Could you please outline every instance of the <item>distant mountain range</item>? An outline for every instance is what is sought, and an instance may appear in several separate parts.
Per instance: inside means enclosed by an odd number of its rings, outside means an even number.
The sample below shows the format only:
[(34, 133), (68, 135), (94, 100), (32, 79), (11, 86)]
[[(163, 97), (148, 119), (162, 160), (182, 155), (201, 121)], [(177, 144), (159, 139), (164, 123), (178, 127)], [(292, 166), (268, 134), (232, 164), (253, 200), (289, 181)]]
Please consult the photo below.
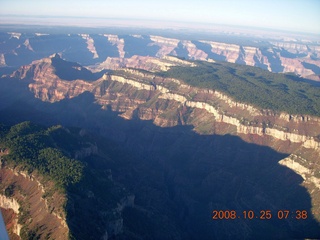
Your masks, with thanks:
[[(318, 77), (319, 61), (319, 46), (315, 43), (273, 41), (257, 42), (249, 46), (209, 41), (180, 40), (161, 36), (83, 34), (79, 35), (58, 35), (3, 33), (0, 38), (1, 45), (0, 112), (0, 208), (5, 209), (4, 216), (11, 239), (33, 239), (178, 239), (288, 239), (319, 238), (320, 206), (320, 101)], [(309, 76), (308, 80), (296, 75)]]
[(124, 59), (128, 59), (140, 56), (162, 57), (166, 55), (178, 56), (190, 60), (201, 60), (210, 61), (215, 60), (254, 66), (274, 72), (279, 73), (284, 73), (291, 72), (300, 76), (319, 81), (320, 69), (320, 46), (317, 42), (305, 41), (299, 41), (299, 39), (281, 40), (257, 40), (235, 43), (231, 43), (218, 41), (179, 39), (150, 35), (123, 35), (101, 34), (43, 34), (39, 33), (33, 34), (27, 34), (14, 32), (6, 33), (0, 33), (0, 66), (15, 67), (31, 63), (31, 61), (40, 59), (59, 52), (63, 58), (70, 61), (77, 62), (85, 66), (102, 64), (104, 66), (109, 63), (116, 61), (124, 63)]

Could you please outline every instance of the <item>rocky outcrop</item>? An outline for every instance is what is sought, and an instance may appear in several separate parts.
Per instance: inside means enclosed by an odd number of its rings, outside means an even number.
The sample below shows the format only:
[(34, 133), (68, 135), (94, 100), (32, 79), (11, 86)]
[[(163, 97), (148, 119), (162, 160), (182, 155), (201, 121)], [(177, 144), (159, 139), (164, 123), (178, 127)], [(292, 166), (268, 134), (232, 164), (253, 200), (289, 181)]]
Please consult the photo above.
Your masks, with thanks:
[[(198, 134), (237, 135), (245, 141), (268, 146), (278, 151), (293, 154), (313, 163), (313, 171), (319, 171), (320, 143), (319, 139), (320, 131), (320, 118), (313, 116), (288, 114), (284, 112), (276, 112), (266, 109), (259, 109), (251, 105), (235, 101), (230, 97), (219, 91), (197, 88), (184, 83), (176, 79), (161, 77), (148, 72), (125, 68), (115, 73), (104, 74), (100, 79), (90, 82), (78, 79), (71, 81), (62, 80), (56, 76), (50, 64), (50, 60), (46, 59), (43, 61), (35, 62), (34, 65), (24, 67), (12, 75), (30, 81), (29, 88), (36, 96), (44, 101), (55, 102), (68, 98), (72, 98), (78, 96), (86, 91), (90, 92), (94, 95), (96, 103), (100, 105), (102, 109), (110, 108), (124, 118), (129, 119), (138, 118), (144, 120), (151, 120), (156, 125), (163, 127), (169, 127), (179, 125), (191, 125)], [(303, 165), (297, 161), (290, 167), (305, 179), (305, 185), (313, 199), (317, 199), (314, 192), (320, 178), (313, 172), (307, 176), (305, 172), (311, 169), (309, 165)], [(123, 224), (121, 213), (123, 204), (119, 203), (118, 209), (114, 209), (116, 214), (114, 218), (110, 218), (110, 224), (106, 225), (105, 240), (114, 234), (116, 235), (122, 232)], [(76, 152), (76, 158), (82, 158), (98, 152), (95, 146), (89, 146)], [(185, 64), (185, 61), (171, 57), (166, 57), (161, 60), (165, 64), (169, 61), (174, 64)], [(283, 160), (282, 164), (290, 168), (288, 160)], [(320, 209), (317, 202), (314, 209)], [(148, 69), (145, 61), (144, 66)], [(31, 75), (33, 80), (28, 79)]]
[[(0, 207), (8, 210), (9, 209), (13, 210), (13, 211), (16, 217), (17, 216), (19, 215), (19, 210), (20, 206), (18, 202), (13, 198), (9, 198), (3, 195), (0, 195)], [(14, 234), (20, 236), (20, 232), (22, 227), (22, 225), (18, 223), (18, 218), (16, 218), (12, 221), (13, 227), (9, 230), (12, 230)]]
[[(293, 115), (276, 112), (266, 109), (259, 109), (251, 105), (235, 101), (230, 97), (218, 91), (197, 88), (181, 82), (176, 79), (160, 77), (152, 73), (133, 69), (122, 69), (118, 71), (105, 74), (99, 79), (89, 82), (81, 79), (71, 80), (63, 80), (57, 76), (48, 59), (36, 62), (30, 66), (26, 66), (14, 73), (12, 77), (19, 78), (29, 83), (29, 89), (34, 93), (36, 97), (48, 102), (57, 102), (67, 98), (73, 98), (87, 91), (94, 96), (95, 105), (100, 105), (101, 109), (111, 109), (118, 112), (120, 116), (129, 119), (137, 118), (150, 121), (159, 126), (166, 127), (180, 125), (188, 125), (193, 126), (194, 130), (200, 134), (233, 135), (239, 136), (245, 141), (268, 146), (280, 152), (291, 153), (290, 158), (284, 160), (279, 163), (290, 168), (303, 177), (305, 186), (314, 200), (317, 196), (319, 178), (316, 172), (320, 170), (318, 164), (320, 153), (319, 148), (320, 118), (312, 116)], [(116, 202), (117, 206), (99, 213), (109, 219), (103, 225), (104, 240), (123, 232), (124, 222), (121, 213), (125, 207), (134, 207), (134, 196), (130, 196)], [(29, 184), (23, 188), (34, 186), (39, 192), (30, 195), (39, 198), (41, 203), (45, 202), (45, 209), (53, 212), (47, 219), (56, 220), (65, 229), (67, 228), (62, 215), (51, 207), (55, 204), (45, 199), (40, 199), (39, 194), (43, 195), (45, 191), (41, 184), (25, 173), (19, 172), (15, 176), (26, 179), (38, 185)], [(98, 152), (97, 147), (93, 144), (80, 150), (75, 153), (76, 158), (84, 158)], [(171, 57), (165, 57), (150, 68), (156, 65), (165, 64), (169, 61), (173, 64), (186, 64), (183, 60)], [(148, 69), (147, 65), (143, 58), (132, 57), (132, 61), (141, 61), (140, 65)], [(253, 50), (242, 48), (242, 59), (252, 58), (244, 53), (250, 50), (253, 55)], [(96, 194), (88, 190), (84, 195), (89, 199), (94, 198)], [(109, 180), (113, 180), (110, 174), (106, 174)], [(315, 209), (320, 209), (319, 205), (314, 204)], [(208, 179), (209, 186), (214, 180)], [(82, 130), (79, 134), (86, 134)]]
[[(46, 189), (40, 182), (38, 177), (30, 175), (22, 171), (16, 169), (12, 169), (4, 166), (0, 169), (1, 183), (2, 188), (6, 189), (10, 188), (10, 190), (6, 193), (9, 197), (0, 194), (0, 207), (6, 209), (11, 209), (17, 217), (13, 229), (17, 235), (25, 234), (32, 229), (37, 236), (42, 236), (38, 239), (45, 239), (47, 235), (55, 239), (68, 239), (69, 230), (66, 221), (63, 206), (65, 199), (63, 195), (56, 192), (50, 197), (44, 197), (46, 192), (51, 190), (49, 184)], [(46, 224), (47, 228), (42, 228), (39, 226)], [(18, 225), (18, 218), (20, 219)]]
[(104, 69), (109, 69), (116, 70), (120, 69), (127, 68), (126, 71), (129, 71), (129, 68), (140, 69), (149, 71), (154, 72), (164, 71), (168, 71), (171, 67), (180, 65), (185, 66), (195, 66), (195, 64), (169, 56), (165, 56), (161, 58), (149, 57), (135, 55), (130, 58), (112, 58), (108, 57), (105, 61), (98, 65), (91, 66), (92, 71), (100, 71)]
[(31, 45), (30, 44), (29, 39), (26, 39), (26, 40), (23, 44), (26, 48), (27, 49), (33, 52), (34, 52), (34, 51)]
[(4, 54), (0, 54), (0, 67), (2, 67), (6, 66), (6, 64)]
[(120, 58), (124, 58), (125, 54), (124, 47), (124, 39), (119, 39), (117, 35), (108, 34), (104, 34), (104, 36), (108, 38), (108, 39), (112, 44), (117, 46), (119, 52), (119, 56)]
[[(320, 194), (320, 179), (319, 160), (320, 154), (316, 152), (316, 158), (312, 160), (313, 159), (309, 159), (302, 157), (298, 152), (295, 154), (291, 154), (286, 158), (279, 161), (279, 164), (291, 169), (301, 177), (302, 181), (301, 185), (305, 187), (308, 191), (310, 193), (312, 205), (312, 213), (319, 222), (320, 207), (318, 197)], [(305, 156), (310, 156), (309, 153)]]
[[(106, 240), (117, 235), (121, 234), (123, 231), (123, 218), (120, 217), (110, 221), (108, 223), (106, 231), (103, 237), (104, 240)], [(123, 210), (127, 207), (134, 207), (134, 202), (135, 196), (133, 195), (131, 195), (124, 198), (117, 204), (118, 206), (117, 208), (112, 210), (111, 212), (113, 212), (113, 216), (121, 216)]]
[(9, 198), (3, 195), (0, 195), (0, 206), (3, 208), (8, 209), (12, 209), (15, 213), (19, 214), (19, 210), (20, 206), (18, 202), (13, 198)]
[(318, 53), (320, 52), (320, 46), (314, 45), (308, 45), (308, 41), (306, 44), (298, 43), (294, 42), (294, 38), (292, 42), (292, 40), (286, 41), (271, 41), (270, 43), (275, 46), (281, 48), (285, 49), (289, 52), (295, 54), (301, 53), (303, 52), (310, 51), (308, 50), (314, 51)]
[(315, 188), (317, 188), (319, 192), (320, 188), (320, 178), (315, 177), (315, 174), (317, 174), (316, 170), (308, 168), (302, 165), (300, 162), (304, 162), (305, 165), (307, 162), (307, 160), (301, 157), (294, 154), (291, 154), (290, 156), (280, 161), (279, 164), (283, 165), (293, 170), (303, 178), (304, 182), (313, 184)]
[(128, 84), (139, 89), (140, 90), (147, 90), (151, 91), (156, 89), (155, 88), (153, 85), (147, 84), (140, 82), (125, 78), (121, 76), (110, 76), (104, 75), (103, 79), (106, 80), (110, 79), (112, 81), (116, 81), (124, 84)]
[(80, 34), (81, 37), (86, 40), (88, 50), (93, 54), (93, 59), (99, 58), (99, 56), (97, 52), (94, 44), (94, 40), (91, 38), (89, 34)]
[[(196, 88), (183, 83), (176, 79), (158, 77), (150, 73), (147, 73), (132, 69), (123, 69), (123, 74), (106, 74), (101, 78), (93, 82), (89, 82), (82, 80), (66, 81), (62, 80), (57, 76), (49, 58), (35, 62), (31, 65), (22, 67), (11, 76), (23, 79), (27, 79), (31, 77), (34, 80), (29, 85), (30, 90), (34, 93), (36, 97), (46, 101), (52, 102), (59, 101), (66, 98), (72, 98), (86, 91), (92, 92), (101, 105), (111, 105), (113, 110), (123, 112), (123, 116), (127, 118), (131, 118), (134, 111), (143, 112), (143, 119), (152, 119), (159, 123), (161, 122), (161, 126), (165, 126), (166, 112), (171, 111), (170, 107), (159, 109), (150, 106), (151, 111), (147, 110), (145, 106), (139, 106), (150, 101), (162, 101), (177, 102), (171, 106), (186, 107), (193, 111), (196, 109), (203, 110), (210, 114), (215, 122), (222, 123), (234, 126), (238, 135), (247, 134), (255, 134), (261, 136), (269, 136), (278, 140), (299, 143), (304, 147), (318, 149), (320, 145), (317, 137), (320, 133), (320, 118), (309, 116), (296, 116), (283, 113), (275, 113), (271, 111), (263, 109), (258, 109), (250, 105), (235, 101), (230, 97), (218, 91)], [(173, 64), (187, 64), (188, 62), (172, 57), (165, 57), (162, 62), (165, 64), (169, 61)], [(191, 120), (190, 116), (183, 116), (185, 124), (190, 124), (194, 125), (196, 129), (199, 124), (196, 120)], [(171, 114), (176, 120), (171, 119), (168, 125), (178, 124), (180, 116)], [(152, 116), (148, 116), (147, 112), (152, 113)], [(188, 64), (193, 67), (193, 62)], [(213, 126), (210, 131), (214, 131)]]
[(263, 47), (263, 48), (247, 46), (238, 46), (240, 45), (222, 43), (209, 41), (200, 41), (211, 46), (211, 52), (219, 56), (220, 60), (224, 60), (229, 62), (245, 64), (251, 66), (258, 66), (273, 72), (291, 72), (305, 77), (311, 75), (313, 71), (305, 67), (301, 62), (306, 62), (314, 64), (315, 66), (319, 66), (320, 64), (319, 60), (313, 60), (309, 57), (311, 53), (318, 56), (320, 47), (318, 46), (311, 46), (303, 44), (278, 42), (270, 42), (274, 45), (267, 48)]
[(156, 56), (159, 57), (163, 57), (170, 54), (178, 45), (179, 41), (178, 39), (167, 38), (159, 36), (150, 36), (150, 38), (154, 43), (154, 45), (156, 45), (160, 47), (160, 49), (157, 54)]
[(208, 57), (208, 53), (204, 52), (204, 51), (197, 48), (195, 44), (194, 45), (191, 41), (183, 40), (185, 41), (181, 41), (181, 42), (184, 47), (188, 52), (188, 56), (190, 59), (197, 60), (206, 60)]
[(17, 32), (9, 32), (7, 33), (11, 35), (11, 39), (12, 38), (20, 39), (20, 38), (22, 34)]
[[(157, 58), (162, 58), (168, 55), (173, 55), (193, 60), (198, 60), (213, 61), (211, 60), (225, 61), (259, 67), (274, 72), (291, 72), (304, 77), (309, 77), (314, 80), (319, 80), (320, 57), (320, 47), (318, 43), (313, 41), (305, 41), (293, 38), (271, 40), (268, 42), (257, 39), (250, 44), (251, 39), (245, 44), (229, 43), (199, 39), (195, 42), (188, 39), (179, 39), (153, 35), (149, 36), (127, 35), (102, 34), (110, 43), (110, 45), (117, 48), (119, 54), (107, 54), (107, 58), (99, 59), (106, 54), (99, 53), (99, 49), (96, 49), (94, 39), (90, 34), (84, 33), (78, 36), (86, 41), (87, 49), (80, 49), (83, 45), (75, 47), (70, 40), (70, 46), (52, 46), (54, 43), (49, 35), (39, 41), (41, 34), (36, 34), (32, 40), (19, 33), (9, 33), (12, 38), (23, 39), (20, 45), (0, 53), (0, 66), (5, 66), (6, 62), (12, 63), (12, 54), (17, 58), (21, 58), (21, 62), (25, 62), (25, 51), (16, 51), (21, 47), (33, 52), (34, 56), (32, 60), (40, 59), (36, 56), (48, 56), (55, 53), (51, 51), (45, 54), (36, 52), (38, 41), (42, 44), (49, 44), (48, 49), (52, 49), (56, 52), (61, 52), (63, 57), (70, 58), (78, 50), (83, 52), (87, 51), (91, 53), (84, 60), (79, 57), (78, 62), (85, 64), (98, 62), (98, 66), (90, 66), (98, 69), (102, 67), (113, 69), (118, 66), (125, 67), (138, 67), (139, 64), (143, 65), (148, 64), (152, 66), (155, 70), (166, 70), (166, 68), (157, 68)], [(137, 44), (137, 48), (142, 48), (136, 53), (132, 53), (130, 44)], [(128, 37), (135, 38), (134, 42), (126, 42)], [(66, 41), (69, 41), (70, 35), (65, 35)], [(153, 57), (156, 59), (146, 58), (142, 58), (146, 56)], [(144, 49), (146, 53), (140, 54)], [(26, 57), (30, 60), (30, 55)], [(35, 45), (33, 47), (30, 42)]]
[[(184, 96), (170, 91), (169, 89), (162, 86), (157, 87), (153, 85), (140, 82), (135, 80), (117, 76), (111, 76), (109, 77), (105, 76), (104, 79), (108, 79), (112, 81), (116, 81), (125, 84), (131, 85), (139, 90), (156, 91), (160, 91), (159, 99), (164, 99), (177, 102), (190, 108), (196, 108), (204, 110), (213, 115), (215, 121), (224, 123), (236, 126), (238, 134), (256, 134), (261, 136), (268, 135), (274, 138), (284, 141), (290, 140), (288, 141), (295, 143), (302, 143), (305, 147), (316, 148), (320, 148), (320, 143), (311, 136), (289, 132), (291, 130), (284, 131), (280, 129), (260, 126), (262, 122), (253, 124), (256, 126), (242, 124), (238, 116), (230, 116), (227, 114), (223, 113), (223, 109), (219, 109), (205, 102), (195, 101), (190, 101)], [(252, 106), (234, 102), (230, 97), (228, 97), (217, 91), (211, 91), (206, 94), (207, 98), (213, 97), (224, 101), (230, 107), (234, 108), (247, 109), (252, 113), (256, 113), (256, 116), (263, 117), (260, 111)], [(287, 128), (286, 127), (288, 122), (298, 121), (301, 125), (305, 122), (312, 122), (317, 123), (317, 134), (319, 134), (319, 125), (320, 121), (317, 117), (303, 116), (294, 116), (282, 113), (274, 118), (285, 119), (288, 121), (285, 125), (277, 127)], [(270, 126), (275, 124), (270, 122)]]
[(235, 63), (236, 61), (239, 57), (240, 47), (239, 45), (222, 43), (220, 42), (203, 41), (201, 42), (206, 43), (210, 45), (212, 49), (210, 50), (214, 53), (222, 57), (227, 61), (230, 62)]

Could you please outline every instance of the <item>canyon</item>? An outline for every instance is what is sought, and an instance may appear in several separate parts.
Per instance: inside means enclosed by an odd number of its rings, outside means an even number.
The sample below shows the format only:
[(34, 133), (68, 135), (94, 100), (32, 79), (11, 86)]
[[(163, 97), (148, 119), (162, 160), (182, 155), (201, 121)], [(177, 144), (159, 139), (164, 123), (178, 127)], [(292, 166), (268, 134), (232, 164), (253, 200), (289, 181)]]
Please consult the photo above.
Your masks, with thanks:
[[(161, 58), (169, 55), (182, 57), (186, 59), (193, 60), (213, 61), (215, 60), (260, 67), (260, 68), (279, 73), (291, 72), (300, 76), (314, 80), (319, 81), (320, 67), (320, 47), (318, 42), (314, 41), (295, 39), (253, 39), (249, 37), (245, 38), (235, 38), (234, 43), (226, 43), (221, 40), (221, 36), (218, 37), (219, 41), (199, 40), (173, 38), (154, 35), (125, 35), (103, 34), (49, 34), (31, 34), (12, 32), (2, 33), (1, 34), (0, 66), (5, 67), (17, 67), (21, 65), (29, 64), (34, 60), (38, 60), (58, 52), (61, 53), (63, 58), (70, 61), (77, 62), (84, 66), (95, 65), (95, 68), (102, 68), (106, 66), (115, 65), (124, 67), (137, 66), (132, 64), (134, 60), (129, 58), (140, 58), (143, 63), (143, 56)], [(227, 42), (231, 40), (226, 37)]]
[[(294, 114), (262, 108), (254, 104), (238, 101), (223, 91), (194, 86), (176, 78), (166, 77), (160, 74), (176, 67), (196, 68), (201, 63), (191, 60), (202, 60), (214, 64), (220, 60), (254, 66), (276, 72), (290, 72), (316, 80), (319, 74), (314, 66), (319, 66), (319, 47), (306, 44), (274, 42), (266, 48), (205, 41), (182, 40), (157, 36), (139, 36), (95, 35), (85, 34), (68, 36), (81, 47), (81, 55), (69, 50), (42, 53), (38, 37), (42, 37), (42, 44), (52, 40), (50, 35), (38, 35), (30, 37), (11, 33), (8, 38), (17, 43), (23, 41), (12, 53), (12, 48), (1, 55), (2, 66), (11, 66), (10, 58), (18, 62), (30, 61), (0, 79), (2, 86), (0, 103), (1, 121), (11, 123), (29, 120), (47, 125), (60, 124), (88, 130), (122, 146), (130, 157), (110, 157), (116, 164), (108, 175), (116, 184), (120, 183), (131, 191), (118, 199), (118, 203), (110, 209), (100, 209), (100, 215), (114, 213), (116, 217), (105, 226), (101, 238), (106, 239), (117, 236), (121, 239), (163, 239), (169, 236), (175, 239), (194, 239), (227, 238), (253, 239), (263, 237), (262, 232), (271, 231), (267, 237), (286, 238), (319, 238), (320, 204), (320, 115)], [(213, 221), (211, 214), (214, 209), (253, 209), (257, 212), (264, 209), (276, 210), (288, 208), (294, 210), (306, 208), (309, 218), (305, 221), (275, 219), (258, 223), (244, 219), (237, 221)], [(75, 158), (93, 161), (95, 156), (101, 156), (102, 145), (98, 141), (74, 152)], [(86, 200), (70, 199), (72, 212), (77, 212), (76, 206), (81, 202), (89, 204), (94, 195), (88, 189)], [(2, 168), (1, 176), (23, 177), (12, 169)], [(58, 223), (65, 227), (63, 235), (68, 233), (68, 219), (64, 216)], [(144, 225), (134, 220), (148, 218), (151, 225)], [(27, 60), (22, 57), (25, 51), (34, 55)], [(79, 60), (82, 53), (84, 65), (67, 60)], [(66, 36), (55, 36), (56, 40), (64, 43)], [(1, 208), (8, 208), (8, 200), (4, 199)], [(99, 41), (109, 47), (102, 51)], [(62, 47), (57, 43), (51, 50), (58, 50)], [(81, 229), (73, 226), (70, 231), (75, 232)], [(20, 199), (14, 194), (12, 202)], [(161, 231), (150, 230), (160, 227)], [(42, 58), (41, 54), (51, 55)]]

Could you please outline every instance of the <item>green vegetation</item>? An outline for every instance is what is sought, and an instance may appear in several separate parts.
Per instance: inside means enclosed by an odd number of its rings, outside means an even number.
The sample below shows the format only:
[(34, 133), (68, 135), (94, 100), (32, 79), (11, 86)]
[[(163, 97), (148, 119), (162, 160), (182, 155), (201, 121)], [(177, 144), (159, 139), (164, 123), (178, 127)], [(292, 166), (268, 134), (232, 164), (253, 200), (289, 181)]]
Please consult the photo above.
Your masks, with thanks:
[[(30, 173), (36, 170), (42, 175), (55, 182), (58, 187), (65, 187), (71, 184), (75, 184), (81, 180), (83, 171), (83, 164), (79, 161), (70, 158), (64, 155), (61, 149), (57, 148), (56, 149), (55, 138), (60, 127), (50, 128), (48, 129), (29, 122), (24, 122), (10, 127), (5, 134), (2, 132), (3, 137), (0, 140), (2, 145), (4, 145), (10, 149), (10, 154), (4, 158), (8, 164), (13, 165), (14, 167), (18, 166)], [(10, 193), (10, 189), (6, 192)]]
[[(42, 197), (46, 198), (50, 211), (56, 208), (62, 207), (66, 215), (66, 220), (70, 229), (70, 239), (99, 239), (105, 232), (105, 228), (110, 221), (116, 220), (121, 217), (119, 212), (115, 215), (115, 210), (120, 202), (128, 195), (128, 191), (121, 185), (112, 181), (112, 176), (111, 167), (120, 167), (111, 159), (119, 159), (117, 147), (102, 139), (86, 133), (77, 128), (72, 128), (68, 129), (58, 125), (47, 128), (30, 122), (23, 122), (12, 126), (5, 126), (0, 124), (0, 146), (9, 150), (9, 155), (2, 155), (3, 162), (8, 166), (33, 173), (37, 176), (41, 175), (40, 181), (45, 184), (47, 181), (54, 182), (54, 187), (46, 187)], [(19, 224), (23, 225), (21, 232), (22, 239), (37, 239), (42, 234), (43, 228), (37, 228), (31, 229), (28, 223), (32, 218), (30, 211), (30, 203), (27, 196), (26, 201), (20, 204)], [(0, 185), (2, 192), (9, 197), (14, 196), (16, 191), (22, 194), (23, 190), (19, 186), (14, 183), (9, 185)], [(100, 145), (102, 153), (85, 155), (77, 159), (73, 159), (81, 150)], [(52, 197), (57, 190), (66, 194), (66, 202), (61, 206), (54, 205)]]
[(164, 77), (170, 77), (179, 79), (190, 85), (202, 88), (207, 88), (220, 91), (231, 97), (237, 101), (248, 103), (260, 108), (269, 109), (277, 111), (283, 111), (292, 114), (304, 114), (320, 116), (320, 87), (314, 86), (305, 82), (297, 76), (290, 74), (276, 74), (259, 68), (234, 64), (225, 62), (213, 63), (203, 62), (197, 61), (197, 67), (172, 67), (169, 71), (158, 73)]
[(39, 167), (39, 171), (44, 174), (47, 173), (59, 184), (62, 185), (74, 184), (80, 181), (82, 176), (82, 171), (83, 167), (80, 162), (66, 157), (58, 150), (53, 148), (47, 148), (39, 151), (38, 160)]

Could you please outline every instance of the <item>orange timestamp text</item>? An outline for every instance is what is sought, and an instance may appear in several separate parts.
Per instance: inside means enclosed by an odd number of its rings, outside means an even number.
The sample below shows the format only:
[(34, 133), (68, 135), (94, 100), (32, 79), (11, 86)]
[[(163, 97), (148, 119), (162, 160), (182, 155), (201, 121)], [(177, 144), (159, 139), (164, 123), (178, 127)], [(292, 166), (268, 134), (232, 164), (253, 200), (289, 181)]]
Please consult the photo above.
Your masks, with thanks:
[(250, 210), (239, 211), (233, 210), (213, 210), (212, 213), (212, 219), (215, 220), (227, 220), (246, 219), (253, 220), (251, 219), (268, 220), (273, 219), (273, 218), (282, 220), (283, 219), (288, 219), (305, 220), (308, 218), (308, 214), (307, 210), (296, 210), (292, 211), (288, 210), (277, 210), (279, 211), (263, 210), (258, 211)]

